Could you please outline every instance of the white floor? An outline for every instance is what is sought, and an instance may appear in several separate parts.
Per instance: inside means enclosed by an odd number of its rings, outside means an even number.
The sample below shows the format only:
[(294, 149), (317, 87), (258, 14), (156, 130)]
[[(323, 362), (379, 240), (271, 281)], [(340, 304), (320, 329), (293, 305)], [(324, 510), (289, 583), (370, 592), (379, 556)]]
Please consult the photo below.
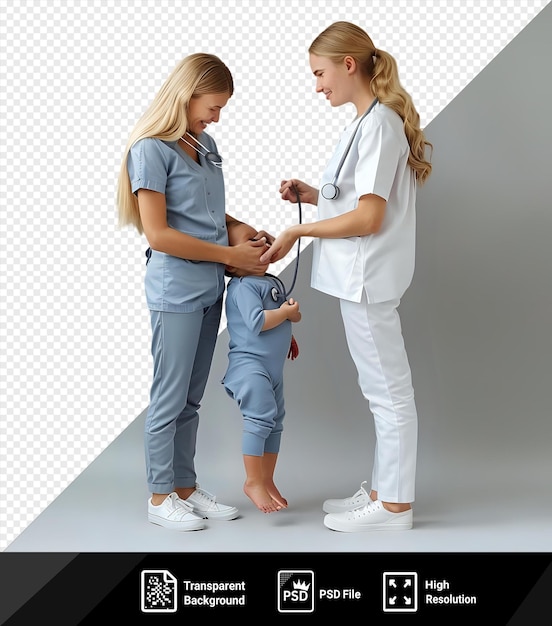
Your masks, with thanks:
[[(541, 477), (530, 490), (516, 482), (517, 469), (506, 464), (502, 468), (471, 467), (465, 477), (448, 469), (448, 481), (441, 472), (433, 474), (427, 467), (415, 508), (415, 527), (407, 532), (349, 534), (333, 532), (323, 527), (321, 505), (324, 497), (345, 495), (358, 487), (353, 481), (334, 478), (331, 489), (324, 486), (322, 477), (317, 481), (315, 469), (291, 471), (293, 451), (282, 454), (279, 486), (290, 502), (289, 510), (267, 515), (260, 513), (241, 491), (240, 479), (230, 480), (227, 473), (206, 477), (205, 488), (218, 488), (219, 498), (240, 507), (241, 517), (231, 522), (209, 522), (205, 531), (175, 533), (146, 522), (146, 500), (148, 495), (141, 479), (143, 466), (141, 440), (142, 415), (123, 434), (8, 547), (6, 551), (55, 552), (226, 552), (230, 551), (283, 552), (552, 552), (552, 501), (541, 497), (549, 489), (543, 468), (532, 467)], [(523, 471), (531, 473), (526, 463)]]
[(344, 343), (336, 302), (305, 287), (310, 266), (309, 249), (302, 260), (295, 296), (300, 300), (305, 320), (295, 327), (301, 353), (296, 361), (286, 363), (286, 423), (275, 481), (290, 504), (288, 510), (267, 515), (260, 513), (242, 492), (243, 471), (240, 447), (241, 421), (237, 408), (225, 394), (219, 382), (226, 360), (227, 333), (221, 333), (201, 413), (197, 460), (200, 485), (240, 509), (241, 517), (231, 522), (210, 522), (204, 531), (177, 533), (147, 523), (142, 434), (144, 412), (7, 548), (7, 552), (437, 552), (552, 552), (552, 503), (551, 492), (552, 458), (548, 451), (550, 422), (535, 418), (535, 425), (525, 430), (525, 442), (519, 439), (516, 420), (504, 421), (489, 414), (482, 425), (480, 416), (449, 409), (430, 380), (443, 381), (443, 375), (417, 348), (417, 335), (412, 333), (407, 300), (403, 320), (407, 342), (414, 347), (412, 361), (420, 420), (418, 475), (413, 529), (407, 532), (346, 534), (325, 529), (321, 505), (325, 498), (352, 495), (369, 475), (374, 441), (371, 418), (357, 386), (355, 373)]

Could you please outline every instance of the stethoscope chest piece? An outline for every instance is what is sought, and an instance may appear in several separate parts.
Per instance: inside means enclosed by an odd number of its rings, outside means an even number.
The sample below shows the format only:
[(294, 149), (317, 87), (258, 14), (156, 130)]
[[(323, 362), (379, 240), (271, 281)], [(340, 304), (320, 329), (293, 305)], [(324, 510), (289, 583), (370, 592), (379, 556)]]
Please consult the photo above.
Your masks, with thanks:
[(327, 183), (322, 186), (321, 191), (322, 197), (328, 200), (333, 200), (338, 198), (339, 194), (339, 188), (333, 183)]
[(203, 156), (207, 161), (219, 169), (222, 168), (222, 157), (218, 154), (214, 152), (207, 150), (209, 149), (205, 146), (193, 135), (190, 132), (186, 131), (186, 135), (191, 139), (198, 145), (206, 151), (203, 152), (183, 137), (180, 138), (182, 141), (193, 149), (199, 154)]
[(206, 160), (210, 162), (212, 164), (220, 168), (222, 165), (223, 161), (221, 156), (214, 152), (208, 152), (204, 155)]
[(275, 303), (276, 302), (277, 302), (280, 296), (280, 294), (279, 290), (275, 287), (274, 286), (271, 290), (271, 297)]

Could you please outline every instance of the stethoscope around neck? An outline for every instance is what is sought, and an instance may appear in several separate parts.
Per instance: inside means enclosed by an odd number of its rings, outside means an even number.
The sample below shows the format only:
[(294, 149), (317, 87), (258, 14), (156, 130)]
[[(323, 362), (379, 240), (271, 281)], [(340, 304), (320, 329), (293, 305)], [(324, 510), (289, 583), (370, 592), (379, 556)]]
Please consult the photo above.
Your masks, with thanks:
[(270, 293), (271, 297), (274, 302), (278, 302), (281, 297), (286, 301), (291, 290), (287, 292), (282, 280), (278, 277), (274, 275), (266, 273), (265, 276), (269, 276), (277, 282), (280, 288), (272, 287)]
[(366, 112), (362, 115), (352, 134), (334, 175), (332, 182), (324, 184), (321, 189), (322, 198), (329, 200), (334, 200), (338, 198), (340, 191), (337, 185), (337, 180), (350, 149), (357, 131), (362, 121), (371, 111), (377, 102), (376, 98)]
[(189, 146), (194, 149), (197, 153), (201, 155), (210, 163), (216, 167), (222, 168), (222, 163), (223, 159), (220, 155), (212, 151), (209, 151), (207, 147), (202, 144), (196, 137), (187, 131), (186, 131), (185, 135), (189, 137), (198, 145), (206, 151), (202, 152), (199, 148), (188, 141), (182, 136), (180, 139)]

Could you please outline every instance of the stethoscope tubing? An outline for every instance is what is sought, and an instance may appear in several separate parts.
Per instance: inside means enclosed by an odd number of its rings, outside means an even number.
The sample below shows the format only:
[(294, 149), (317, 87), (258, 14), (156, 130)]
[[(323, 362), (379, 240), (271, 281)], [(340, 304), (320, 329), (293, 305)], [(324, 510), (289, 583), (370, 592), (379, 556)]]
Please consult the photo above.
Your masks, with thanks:
[(378, 100), (375, 99), (359, 120), (352, 134), (345, 150), (341, 158), (331, 183), (324, 184), (321, 189), (321, 193), (324, 199), (333, 200), (339, 196), (339, 188), (337, 185), (337, 181), (342, 168), (350, 150), (359, 127), (364, 118), (371, 112)]
[[(284, 288), (285, 297), (286, 301), (288, 299), (295, 286), (295, 284), (297, 279), (299, 263), (301, 238), (297, 239), (297, 248), (295, 266), (294, 273), (290, 289), (286, 292)], [(291, 187), (296, 196), (297, 200), (299, 217), (299, 224), (303, 223), (302, 222), (302, 207), (299, 194), (296, 186), (292, 183)]]

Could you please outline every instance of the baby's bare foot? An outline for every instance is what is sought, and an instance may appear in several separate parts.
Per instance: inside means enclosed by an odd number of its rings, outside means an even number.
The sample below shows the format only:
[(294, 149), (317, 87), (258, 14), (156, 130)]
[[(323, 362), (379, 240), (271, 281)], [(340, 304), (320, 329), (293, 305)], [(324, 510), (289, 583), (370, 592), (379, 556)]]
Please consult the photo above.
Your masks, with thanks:
[(287, 500), (283, 497), (272, 480), (266, 480), (265, 483), (266, 490), (269, 495), (283, 508), (287, 508), (288, 504)]
[(244, 492), (249, 497), (259, 510), (265, 513), (270, 513), (278, 511), (282, 508), (282, 505), (277, 502), (270, 494), (262, 483), (250, 483), (246, 482), (244, 486)]

